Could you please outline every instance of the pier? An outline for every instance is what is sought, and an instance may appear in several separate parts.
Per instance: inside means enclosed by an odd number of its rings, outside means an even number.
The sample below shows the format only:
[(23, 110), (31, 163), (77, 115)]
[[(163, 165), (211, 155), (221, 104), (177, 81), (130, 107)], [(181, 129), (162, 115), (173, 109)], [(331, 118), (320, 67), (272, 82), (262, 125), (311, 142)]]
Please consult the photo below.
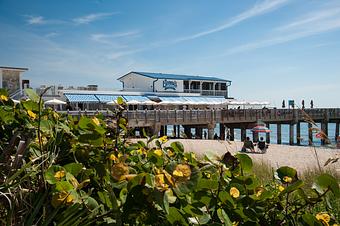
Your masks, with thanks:
[[(277, 124), (277, 143), (281, 145), (282, 141), (281, 129), (282, 125), (289, 125), (289, 145), (300, 145), (300, 139), (301, 129), (300, 122), (308, 122), (309, 145), (312, 145), (313, 141), (312, 121), (321, 124), (321, 129), (326, 136), (330, 137), (334, 136), (335, 138), (339, 136), (340, 114), (340, 109), (332, 108), (316, 108), (314, 109), (304, 109), (303, 111), (299, 109), (217, 109), (195, 110), (137, 110), (124, 112), (124, 116), (128, 118), (128, 127), (134, 130), (140, 130), (143, 128), (147, 131), (153, 134), (163, 135), (167, 135), (167, 127), (173, 126), (173, 135), (180, 138), (180, 126), (184, 127), (184, 132), (187, 138), (192, 138), (191, 129), (194, 129), (196, 138), (204, 138), (203, 129), (207, 129), (207, 139), (214, 139), (215, 128), (218, 123), (220, 128), (219, 135), (220, 139), (228, 139), (233, 140), (235, 136), (234, 133), (235, 129), (240, 129), (242, 142), (246, 137), (246, 130), (254, 127), (259, 119), (267, 125), (272, 124)], [(93, 115), (100, 112), (109, 117), (113, 116), (112, 112), (108, 111), (68, 111), (67, 113), (73, 115)], [(335, 134), (328, 134), (328, 123), (335, 123), (336, 127)], [(258, 134), (253, 133), (253, 140), (258, 141)], [(270, 136), (266, 133), (266, 142), (270, 143)], [(325, 137), (321, 137), (322, 144), (325, 144), (327, 141)], [(296, 124), (296, 133), (294, 133), (294, 127)]]

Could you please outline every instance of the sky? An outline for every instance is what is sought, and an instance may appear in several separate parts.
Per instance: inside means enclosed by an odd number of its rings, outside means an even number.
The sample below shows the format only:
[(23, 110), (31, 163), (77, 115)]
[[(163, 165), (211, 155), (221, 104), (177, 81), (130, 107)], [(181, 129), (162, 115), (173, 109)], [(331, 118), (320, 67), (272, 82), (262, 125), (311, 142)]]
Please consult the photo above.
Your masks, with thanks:
[(0, 66), (26, 67), (30, 70), (24, 74), (24, 78), (30, 80), (31, 86), (36, 87), (43, 85), (84, 86), (90, 84), (98, 84), (100, 89), (120, 89), (122, 84), (115, 79), (131, 71), (140, 71), (211, 76), (231, 80), (230, 95), (238, 100), (261, 101), (269, 101), (274, 106), (280, 106), (283, 100), (293, 99), (300, 106), (303, 99), (308, 104), (312, 98), (316, 107), (340, 107), (340, 0), (245, 0), (241, 1), (227, 0), (171, 0), (166, 1), (152, 0), (143, 1), (133, 0), (55, 0), (0, 0)]

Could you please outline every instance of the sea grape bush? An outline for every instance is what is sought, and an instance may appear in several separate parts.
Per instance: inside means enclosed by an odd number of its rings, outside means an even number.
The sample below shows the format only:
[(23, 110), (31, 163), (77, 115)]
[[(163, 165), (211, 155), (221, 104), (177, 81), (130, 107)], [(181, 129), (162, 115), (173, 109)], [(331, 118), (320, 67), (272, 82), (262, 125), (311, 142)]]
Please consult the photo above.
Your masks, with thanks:
[(113, 118), (105, 118), (101, 115), (75, 117), (59, 114), (48, 108), (44, 109), (41, 97), (27, 89), (28, 99), (16, 104), (10, 99), (5, 91), (0, 92), (0, 222), (5, 225), (183, 225), (333, 225), (339, 222), (326, 209), (322, 212), (312, 214), (311, 209), (315, 204), (328, 199), (330, 194), (336, 198), (340, 197), (339, 185), (335, 178), (327, 174), (323, 174), (316, 178), (311, 189), (307, 191), (301, 187), (305, 184), (298, 177), (296, 170), (289, 167), (282, 167), (276, 170), (272, 183), (262, 185), (259, 179), (252, 172), (252, 161), (250, 157), (241, 153), (234, 156), (228, 152), (222, 157), (208, 156), (198, 159), (194, 153), (185, 152), (182, 143), (169, 141), (167, 137), (145, 136), (146, 140), (131, 144), (127, 138), (129, 134), (128, 123), (123, 113), (127, 105), (118, 97), (118, 106)]

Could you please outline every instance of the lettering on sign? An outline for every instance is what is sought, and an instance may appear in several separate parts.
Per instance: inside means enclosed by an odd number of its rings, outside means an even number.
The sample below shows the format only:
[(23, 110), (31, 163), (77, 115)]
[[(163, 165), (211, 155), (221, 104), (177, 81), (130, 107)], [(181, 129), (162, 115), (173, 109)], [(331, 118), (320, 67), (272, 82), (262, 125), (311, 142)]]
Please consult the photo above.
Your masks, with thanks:
[(177, 86), (177, 82), (175, 81), (164, 80), (163, 83), (163, 88), (166, 90), (170, 90), (168, 89), (175, 90), (176, 90)]

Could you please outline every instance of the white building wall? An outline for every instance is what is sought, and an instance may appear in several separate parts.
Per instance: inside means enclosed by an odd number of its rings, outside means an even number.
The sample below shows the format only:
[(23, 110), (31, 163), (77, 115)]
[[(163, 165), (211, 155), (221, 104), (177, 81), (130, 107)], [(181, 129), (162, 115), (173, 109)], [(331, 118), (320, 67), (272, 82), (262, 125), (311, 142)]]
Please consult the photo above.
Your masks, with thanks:
[(156, 80), (148, 77), (142, 76), (138, 74), (134, 73), (130, 73), (121, 79), (124, 83), (123, 91), (134, 91), (153, 92), (153, 81)]
[(155, 92), (184, 92), (183, 80), (164, 79), (160, 79), (155, 82)]

